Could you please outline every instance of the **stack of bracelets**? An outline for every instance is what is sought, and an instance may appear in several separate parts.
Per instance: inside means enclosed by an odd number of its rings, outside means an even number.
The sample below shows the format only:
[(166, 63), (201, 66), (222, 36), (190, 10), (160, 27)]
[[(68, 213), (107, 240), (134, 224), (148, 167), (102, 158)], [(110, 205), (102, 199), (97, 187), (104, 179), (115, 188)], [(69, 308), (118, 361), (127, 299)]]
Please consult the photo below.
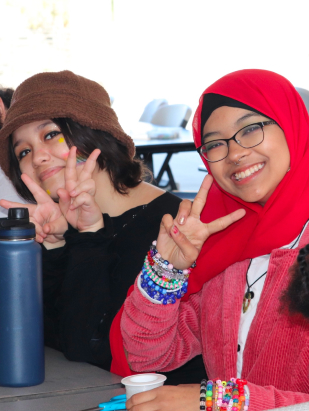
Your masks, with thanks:
[(248, 384), (246, 380), (231, 378), (229, 382), (218, 380), (212, 380), (206, 381), (204, 378), (201, 382), (200, 395), (200, 410), (203, 411), (241, 411), (239, 410), (247, 411), (249, 407), (249, 395), (245, 391), (244, 386)]
[(179, 270), (174, 268), (172, 264), (162, 258), (156, 248), (156, 241), (153, 242), (145, 258), (141, 274), (141, 278), (140, 287), (146, 292), (148, 296), (162, 304), (176, 303), (176, 298), (179, 299), (187, 292), (188, 278), (192, 270), (196, 266), (195, 262), (189, 269)]

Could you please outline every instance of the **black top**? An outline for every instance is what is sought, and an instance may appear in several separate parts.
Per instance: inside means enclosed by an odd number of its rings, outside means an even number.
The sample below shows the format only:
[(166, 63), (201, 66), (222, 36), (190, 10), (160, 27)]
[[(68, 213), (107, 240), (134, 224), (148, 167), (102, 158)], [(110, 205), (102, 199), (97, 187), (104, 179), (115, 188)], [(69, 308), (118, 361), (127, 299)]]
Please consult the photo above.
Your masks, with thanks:
[[(96, 232), (80, 233), (71, 226), (65, 234), (66, 246), (57, 249), (47, 250), (43, 246), (43, 283), (45, 344), (62, 351), (69, 360), (82, 361), (88, 362), (109, 370), (111, 362), (111, 355), (109, 343), (109, 331), (113, 319), (125, 300), (128, 289), (134, 282), (142, 267), (144, 258), (152, 241), (157, 238), (161, 220), (164, 214), (170, 214), (175, 218), (181, 200), (170, 193), (165, 193), (146, 205), (139, 206), (129, 210), (116, 218), (103, 213), (104, 227)], [(178, 381), (176, 373), (176, 383), (187, 382), (188, 372), (180, 371), (182, 376)], [(200, 382), (200, 374), (195, 372), (196, 366), (194, 362), (193, 366), (197, 381), (193, 382)], [(204, 369), (199, 358), (197, 366)], [(170, 376), (177, 372), (173, 371)]]

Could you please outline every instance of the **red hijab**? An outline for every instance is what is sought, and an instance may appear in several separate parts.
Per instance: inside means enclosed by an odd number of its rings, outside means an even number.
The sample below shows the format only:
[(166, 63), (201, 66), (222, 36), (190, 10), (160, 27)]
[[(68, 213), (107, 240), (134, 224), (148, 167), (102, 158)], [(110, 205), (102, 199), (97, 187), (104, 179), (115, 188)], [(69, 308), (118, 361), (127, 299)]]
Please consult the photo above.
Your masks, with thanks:
[[(204, 95), (210, 93), (219, 94), (234, 99), (251, 107), (255, 110), (276, 121), (284, 132), (290, 152), (290, 170), (285, 176), (267, 202), (264, 207), (256, 203), (248, 203), (226, 192), (214, 181), (209, 193), (207, 201), (201, 216), (202, 222), (209, 222), (240, 208), (246, 208), (246, 216), (221, 232), (214, 234), (206, 241), (198, 258), (197, 265), (190, 278), (188, 292), (184, 299), (192, 293), (198, 292), (206, 282), (234, 263), (246, 259), (268, 254), (274, 249), (290, 243), (300, 232), (303, 226), (309, 217), (309, 117), (305, 106), (300, 96), (291, 83), (283, 77), (270, 71), (250, 69), (234, 72), (225, 76), (206, 89), (200, 99), (193, 121), (193, 128), (194, 140), (197, 147), (201, 145), (201, 117)], [(206, 159), (205, 164), (210, 174)]]

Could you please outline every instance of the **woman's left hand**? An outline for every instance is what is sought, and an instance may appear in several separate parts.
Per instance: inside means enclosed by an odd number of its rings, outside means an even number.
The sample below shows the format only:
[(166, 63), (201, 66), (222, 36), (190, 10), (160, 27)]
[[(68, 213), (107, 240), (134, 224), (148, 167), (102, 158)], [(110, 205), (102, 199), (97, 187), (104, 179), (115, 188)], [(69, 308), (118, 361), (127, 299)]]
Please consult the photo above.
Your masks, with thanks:
[(83, 165), (81, 171), (78, 176), (76, 161), (76, 148), (74, 145), (70, 150), (65, 170), (65, 189), (58, 189), (57, 193), (59, 197), (59, 206), (66, 220), (75, 228), (80, 232), (95, 232), (102, 228), (103, 228), (103, 218), (102, 213), (94, 198), (96, 190), (95, 183), (92, 178), (93, 172), (97, 164), (96, 161), (100, 153), (99, 148), (94, 150)]
[(200, 400), (200, 385), (196, 384), (191, 385), (187, 384), (186, 385), (170, 386), (164, 386), (148, 391), (133, 395), (126, 403), (126, 409), (129, 411), (195, 411), (199, 410)]

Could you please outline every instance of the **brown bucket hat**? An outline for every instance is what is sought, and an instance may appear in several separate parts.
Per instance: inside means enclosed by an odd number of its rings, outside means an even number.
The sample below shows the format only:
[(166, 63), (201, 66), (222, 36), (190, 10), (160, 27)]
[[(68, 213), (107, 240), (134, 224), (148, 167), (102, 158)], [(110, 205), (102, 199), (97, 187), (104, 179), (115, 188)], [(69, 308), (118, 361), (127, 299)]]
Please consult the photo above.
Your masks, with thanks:
[(105, 131), (128, 147), (129, 155), (133, 158), (135, 154), (135, 147), (132, 138), (125, 133), (120, 125), (116, 114), (110, 106), (110, 99), (108, 94), (102, 86), (95, 82), (73, 73), (69, 71), (63, 71), (59, 72), (49, 72), (37, 74), (29, 78), (19, 85), (13, 95), (12, 101), (4, 122), (3, 127), (0, 131), (0, 165), (7, 176), (9, 169), (8, 144), (8, 138), (11, 133), (23, 125), (39, 120), (57, 118), (69, 118), (84, 126), (87, 126), (93, 129)]

